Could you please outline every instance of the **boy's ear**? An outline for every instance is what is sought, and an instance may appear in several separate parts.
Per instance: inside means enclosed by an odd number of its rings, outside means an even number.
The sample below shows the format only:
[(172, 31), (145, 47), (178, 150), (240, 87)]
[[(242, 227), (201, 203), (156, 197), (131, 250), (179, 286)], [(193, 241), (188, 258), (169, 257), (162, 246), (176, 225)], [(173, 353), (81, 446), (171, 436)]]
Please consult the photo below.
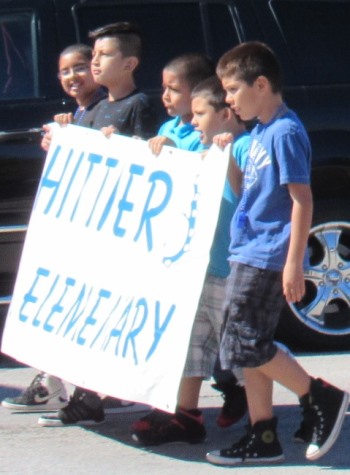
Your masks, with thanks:
[(233, 112), (231, 108), (229, 107), (224, 107), (222, 110), (222, 117), (225, 122), (227, 122), (231, 120), (233, 116)]
[(130, 56), (130, 57), (125, 58), (125, 70), (132, 71), (134, 71), (139, 64), (139, 60), (138, 58), (134, 56)]
[(264, 76), (261, 75), (260, 77), (259, 75), (255, 82), (256, 85), (259, 91), (262, 92), (266, 90), (269, 85), (269, 83), (268, 79)]

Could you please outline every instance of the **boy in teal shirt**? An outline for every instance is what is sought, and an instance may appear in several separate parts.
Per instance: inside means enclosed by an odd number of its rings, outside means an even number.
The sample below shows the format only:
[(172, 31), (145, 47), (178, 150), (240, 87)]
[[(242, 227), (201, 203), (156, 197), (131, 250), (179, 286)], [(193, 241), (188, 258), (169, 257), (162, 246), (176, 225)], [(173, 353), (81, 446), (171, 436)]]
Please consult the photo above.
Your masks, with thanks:
[[(216, 231), (211, 249), (209, 265), (192, 330), (187, 358), (178, 394), (178, 405), (174, 415), (155, 409), (132, 425), (132, 438), (142, 445), (156, 445), (169, 442), (180, 441), (195, 443), (205, 441), (206, 431), (202, 414), (198, 407), (198, 402), (202, 381), (212, 376), (218, 352), (224, 315), (223, 306), (225, 295), (226, 278), (229, 273), (228, 256), (228, 248), (230, 240), (229, 227), (232, 215), (238, 203), (237, 198), (226, 180)], [(236, 117), (225, 102), (225, 94), (220, 82), (215, 75), (198, 84), (191, 93), (192, 103), (191, 107), (193, 134), (200, 142), (202, 148), (208, 148), (212, 143), (215, 135), (224, 132), (228, 132), (234, 135), (233, 158), (239, 167), (243, 169), (250, 141), (245, 124)], [(237, 386), (240, 391), (240, 418), (245, 414), (246, 408), (244, 388)]]
[(163, 145), (169, 145), (181, 149), (192, 151), (196, 151), (203, 150), (199, 134), (195, 129), (191, 122), (192, 118), (191, 103), (191, 93), (194, 87), (201, 81), (215, 74), (215, 68), (210, 59), (203, 55), (198, 53), (190, 53), (179, 56), (167, 63), (162, 72), (162, 85), (163, 89), (162, 100), (167, 112), (169, 116), (174, 117), (161, 125), (159, 130), (157, 136), (150, 139), (149, 143), (153, 153), (159, 154)]

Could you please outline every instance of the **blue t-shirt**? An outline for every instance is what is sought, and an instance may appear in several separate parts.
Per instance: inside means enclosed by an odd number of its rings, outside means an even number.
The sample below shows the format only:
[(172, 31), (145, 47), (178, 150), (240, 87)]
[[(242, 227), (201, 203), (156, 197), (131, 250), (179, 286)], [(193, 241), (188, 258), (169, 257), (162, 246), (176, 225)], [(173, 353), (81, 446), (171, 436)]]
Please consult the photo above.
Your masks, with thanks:
[(175, 146), (180, 149), (191, 151), (201, 151), (205, 149), (200, 140), (200, 133), (196, 131), (191, 123), (180, 124), (181, 118), (178, 116), (166, 122), (161, 126), (159, 130), (157, 135), (161, 135), (167, 137), (174, 142)]
[[(229, 273), (229, 264), (228, 259), (229, 255), (230, 233), (230, 222), (239, 202), (239, 198), (234, 194), (227, 179), (225, 182), (223, 195), (221, 203), (217, 225), (210, 253), (210, 260), (208, 268), (208, 273), (217, 277), (226, 278)], [(250, 134), (245, 132), (235, 138), (233, 145), (232, 153), (235, 160), (240, 169), (243, 170), (245, 166), (250, 142)]]
[(251, 143), (244, 175), (242, 196), (238, 207), (232, 219), (231, 226), (230, 260), (247, 264), (259, 268), (281, 271), (285, 264), (289, 245), (291, 221), (292, 201), (288, 191), (287, 183), (310, 184), (311, 147), (304, 127), (294, 112), (286, 108), (283, 103), (284, 108), (283, 112), (266, 124), (257, 124), (251, 133)]

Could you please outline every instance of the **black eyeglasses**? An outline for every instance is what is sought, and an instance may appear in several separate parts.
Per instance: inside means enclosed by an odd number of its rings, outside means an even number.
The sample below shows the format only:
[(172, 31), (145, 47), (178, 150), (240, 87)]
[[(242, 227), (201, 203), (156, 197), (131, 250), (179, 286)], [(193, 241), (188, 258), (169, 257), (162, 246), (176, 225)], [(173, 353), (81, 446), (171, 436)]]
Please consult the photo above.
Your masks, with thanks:
[(70, 68), (66, 68), (59, 71), (58, 76), (59, 79), (64, 78), (66, 78), (72, 75), (84, 74), (90, 70), (90, 66), (86, 64), (77, 64)]

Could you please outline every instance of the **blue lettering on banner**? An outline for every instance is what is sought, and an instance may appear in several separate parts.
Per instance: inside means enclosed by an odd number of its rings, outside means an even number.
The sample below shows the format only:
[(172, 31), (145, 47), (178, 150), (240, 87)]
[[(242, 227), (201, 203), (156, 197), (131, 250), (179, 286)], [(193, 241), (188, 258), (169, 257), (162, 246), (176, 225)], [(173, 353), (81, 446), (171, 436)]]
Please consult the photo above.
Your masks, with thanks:
[[(87, 228), (91, 228), (99, 232), (105, 230), (118, 238), (128, 238), (136, 243), (144, 235), (147, 251), (151, 252), (153, 247), (152, 222), (164, 212), (171, 198), (173, 187), (171, 176), (164, 170), (154, 170), (145, 175), (145, 167), (138, 164), (131, 164), (127, 166), (118, 158), (83, 152), (74, 149), (64, 150), (59, 144), (51, 155), (50, 160), (43, 174), (39, 187), (34, 207), (37, 212), (39, 207), (42, 214), (73, 223), (83, 223)], [(132, 193), (139, 188), (140, 180), (146, 183), (143, 195), (138, 196), (139, 205), (137, 208), (131, 197)], [(128, 221), (124, 219), (128, 213), (139, 212), (133, 228), (129, 229), (127, 225)]]
[(197, 204), (199, 193), (198, 185), (195, 182), (194, 187), (194, 192), (193, 199), (191, 203), (190, 215), (186, 218), (188, 225), (188, 230), (184, 240), (183, 246), (179, 248), (178, 252), (170, 256), (163, 256), (163, 263), (168, 266), (172, 263), (180, 259), (189, 249), (190, 244), (195, 233), (196, 220), (197, 212)]
[[(151, 174), (149, 181), (152, 184), (150, 192), (145, 203), (145, 205), (140, 221), (140, 225), (136, 233), (135, 237), (135, 241), (138, 241), (142, 230), (144, 227), (146, 229), (146, 233), (147, 247), (148, 251), (151, 251), (153, 247), (152, 233), (151, 228), (151, 219), (158, 215), (162, 213), (168, 203), (170, 199), (172, 188), (172, 183), (170, 178), (168, 174), (162, 171), (158, 171)], [(152, 201), (152, 197), (159, 182), (164, 183), (166, 190), (164, 196), (163, 201), (156, 206), (152, 208), (151, 205)]]
[(19, 320), (25, 324), (29, 324), (44, 332), (53, 334), (74, 344), (101, 352), (109, 352), (118, 357), (131, 359), (136, 366), (141, 362), (150, 360), (155, 353), (176, 311), (176, 304), (163, 303), (159, 300), (153, 301), (144, 297), (114, 295), (109, 289), (95, 288), (85, 283), (78, 282), (71, 276), (66, 277), (39, 266), (27, 292), (24, 293), (23, 301), (19, 313)]

